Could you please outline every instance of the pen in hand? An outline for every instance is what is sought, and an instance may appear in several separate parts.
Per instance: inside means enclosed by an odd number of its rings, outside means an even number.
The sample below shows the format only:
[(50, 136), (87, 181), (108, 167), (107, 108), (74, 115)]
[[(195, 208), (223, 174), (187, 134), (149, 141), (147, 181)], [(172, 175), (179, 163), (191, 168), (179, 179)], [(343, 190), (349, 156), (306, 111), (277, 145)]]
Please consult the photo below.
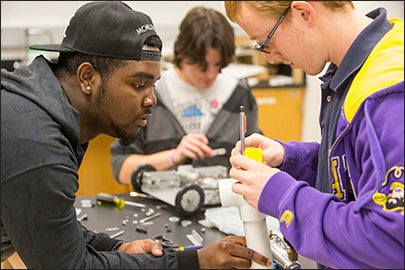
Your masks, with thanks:
[(240, 106), (240, 132), (241, 150), (241, 154), (244, 155), (245, 147), (245, 142), (246, 124), (246, 117), (244, 109), (244, 106)]
[(181, 246), (177, 249), (180, 251), (195, 250), (199, 249), (204, 247), (204, 245), (192, 245), (188, 246)]

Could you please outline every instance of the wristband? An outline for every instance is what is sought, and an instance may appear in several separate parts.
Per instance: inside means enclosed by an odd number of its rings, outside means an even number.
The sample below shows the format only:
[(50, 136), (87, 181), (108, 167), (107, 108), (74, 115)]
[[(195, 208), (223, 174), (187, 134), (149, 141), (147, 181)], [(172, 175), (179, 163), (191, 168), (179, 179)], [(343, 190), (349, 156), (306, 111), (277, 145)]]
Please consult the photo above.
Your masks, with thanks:
[(125, 241), (121, 240), (120, 240), (116, 242), (112, 248), (111, 251), (117, 251), (120, 247), (121, 245), (125, 243)]
[(170, 153), (168, 158), (170, 162), (173, 166), (177, 166), (176, 162), (174, 161), (173, 156), (176, 150), (174, 147), (173, 149), (171, 149)]

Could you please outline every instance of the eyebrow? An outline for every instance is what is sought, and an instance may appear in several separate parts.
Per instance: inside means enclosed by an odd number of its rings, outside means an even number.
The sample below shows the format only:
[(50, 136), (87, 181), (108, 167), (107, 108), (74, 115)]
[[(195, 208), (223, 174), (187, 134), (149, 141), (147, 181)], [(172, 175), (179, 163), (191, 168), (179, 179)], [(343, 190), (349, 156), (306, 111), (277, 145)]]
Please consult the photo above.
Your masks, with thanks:
[(144, 78), (150, 80), (154, 80), (155, 78), (154, 76), (148, 73), (142, 72), (138, 72), (134, 74), (133, 73), (132, 77), (137, 78)]

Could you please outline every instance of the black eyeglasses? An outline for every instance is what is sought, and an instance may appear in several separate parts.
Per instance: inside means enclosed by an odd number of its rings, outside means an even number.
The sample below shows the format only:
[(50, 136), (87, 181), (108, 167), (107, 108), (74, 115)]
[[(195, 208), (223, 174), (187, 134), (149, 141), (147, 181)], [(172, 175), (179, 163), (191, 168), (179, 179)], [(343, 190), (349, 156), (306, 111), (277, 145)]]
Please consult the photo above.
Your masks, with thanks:
[(290, 4), (284, 11), (279, 19), (276, 24), (267, 36), (264, 42), (261, 44), (258, 42), (256, 42), (255, 47), (255, 49), (261, 52), (269, 54), (272, 53), (269, 51), (264, 49), (267, 47), (267, 46), (270, 40), (279, 26), (286, 16), (290, 8)]

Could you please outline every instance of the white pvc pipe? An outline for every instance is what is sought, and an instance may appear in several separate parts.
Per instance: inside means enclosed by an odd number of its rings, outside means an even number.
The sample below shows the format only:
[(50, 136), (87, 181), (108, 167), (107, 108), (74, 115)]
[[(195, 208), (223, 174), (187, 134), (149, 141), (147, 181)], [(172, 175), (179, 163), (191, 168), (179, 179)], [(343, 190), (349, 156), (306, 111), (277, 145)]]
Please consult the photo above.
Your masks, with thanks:
[[(221, 203), (223, 207), (234, 206), (238, 206), (240, 218), (243, 222), (244, 229), (247, 247), (252, 249), (267, 257), (272, 263), (273, 261), (269, 236), (266, 221), (266, 216), (259, 212), (245, 201), (241, 195), (237, 194), (232, 191), (232, 186), (237, 180), (229, 178), (227, 179), (219, 179), (218, 185)], [(274, 269), (273, 264), (269, 266), (264, 266), (252, 261), (250, 269)]]

